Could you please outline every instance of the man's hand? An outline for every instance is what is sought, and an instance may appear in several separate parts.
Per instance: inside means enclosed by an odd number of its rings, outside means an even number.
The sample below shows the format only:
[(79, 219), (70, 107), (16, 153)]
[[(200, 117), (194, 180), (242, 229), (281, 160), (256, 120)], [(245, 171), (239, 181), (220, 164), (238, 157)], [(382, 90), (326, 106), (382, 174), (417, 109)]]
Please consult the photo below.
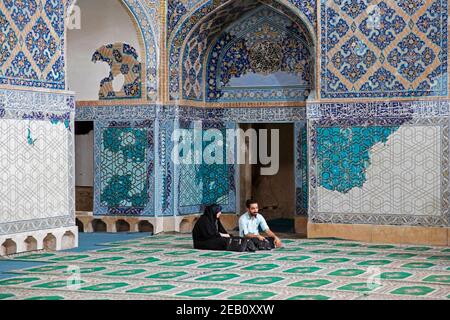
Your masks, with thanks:
[(259, 241), (263, 241), (266, 240), (265, 237), (261, 236), (262, 235), (258, 235), (257, 237)]
[(280, 239), (269, 229), (267, 230), (266, 231), (267, 235), (272, 238), (274, 239), (274, 244), (276, 248), (280, 248), (282, 245), (282, 243)]
[(279, 238), (275, 238), (274, 243), (276, 247), (276, 248), (280, 248), (282, 245), (282, 243), (280, 239)]

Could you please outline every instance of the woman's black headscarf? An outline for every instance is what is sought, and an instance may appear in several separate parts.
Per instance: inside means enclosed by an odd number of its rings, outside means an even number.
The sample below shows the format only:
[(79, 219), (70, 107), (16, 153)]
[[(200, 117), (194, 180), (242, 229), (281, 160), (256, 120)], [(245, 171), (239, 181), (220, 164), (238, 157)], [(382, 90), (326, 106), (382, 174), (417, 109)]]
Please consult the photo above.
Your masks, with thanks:
[(214, 222), (218, 220), (217, 217), (217, 215), (220, 211), (221, 213), (222, 208), (220, 205), (212, 204), (213, 205), (207, 206), (205, 207), (204, 211), (203, 216), (207, 216), (206, 217)]
[(221, 237), (220, 233), (227, 234), (227, 232), (217, 217), (217, 213), (221, 212), (222, 208), (220, 205), (214, 204), (205, 207), (203, 215), (199, 219), (195, 225), (193, 231), (193, 237), (194, 241), (205, 241), (207, 240)]

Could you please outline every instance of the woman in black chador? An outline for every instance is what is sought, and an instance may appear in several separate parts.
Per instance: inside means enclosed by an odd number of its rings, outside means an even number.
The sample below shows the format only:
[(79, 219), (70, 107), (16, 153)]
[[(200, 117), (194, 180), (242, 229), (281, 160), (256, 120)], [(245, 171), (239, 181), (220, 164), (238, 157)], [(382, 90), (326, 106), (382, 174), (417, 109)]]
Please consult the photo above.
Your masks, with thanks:
[(199, 219), (196, 223), (193, 230), (193, 234), (194, 248), (204, 250), (226, 250), (230, 240), (230, 236), (223, 226), (220, 221), (221, 210), (222, 210), (221, 206), (213, 204), (205, 208), (204, 213)]

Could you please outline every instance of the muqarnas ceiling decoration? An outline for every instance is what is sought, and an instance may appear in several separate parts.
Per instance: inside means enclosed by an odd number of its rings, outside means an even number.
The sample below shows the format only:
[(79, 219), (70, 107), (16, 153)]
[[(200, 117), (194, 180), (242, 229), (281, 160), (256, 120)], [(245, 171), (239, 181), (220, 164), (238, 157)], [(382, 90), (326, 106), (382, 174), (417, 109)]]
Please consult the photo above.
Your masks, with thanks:
[(310, 49), (311, 45), (303, 32), (293, 21), (269, 8), (263, 7), (246, 16), (226, 29), (213, 44), (208, 59), (206, 94), (207, 101), (214, 101), (221, 102), (239, 100), (269, 100), (304, 101), (309, 95), (311, 90), (313, 70), (313, 63)]

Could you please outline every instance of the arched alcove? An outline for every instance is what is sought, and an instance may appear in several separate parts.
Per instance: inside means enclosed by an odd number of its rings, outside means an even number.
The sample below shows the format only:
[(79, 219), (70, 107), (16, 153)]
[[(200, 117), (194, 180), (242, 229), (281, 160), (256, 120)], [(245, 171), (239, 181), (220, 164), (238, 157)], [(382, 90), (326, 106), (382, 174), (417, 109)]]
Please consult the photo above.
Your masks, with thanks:
[(61, 246), (62, 250), (74, 248), (75, 246), (75, 236), (71, 231), (67, 231), (63, 236)]
[(115, 224), (116, 224), (116, 231), (119, 232), (129, 232), (130, 230), (130, 224), (126, 221), (122, 219), (118, 220), (117, 220)]
[[(179, 23), (169, 38), (171, 63), (169, 67), (169, 95), (172, 100), (185, 100), (202, 102), (249, 103), (259, 101), (289, 102), (295, 104), (315, 96), (315, 58), (316, 42), (314, 29), (308, 16), (310, 12), (295, 7), (291, 1), (263, 1), (249, 0), (243, 1), (231, 0), (220, 4), (210, 3), (193, 11), (189, 17)], [(230, 75), (240, 77), (246, 74), (251, 77), (240, 82), (231, 79), (231, 88), (241, 87), (238, 93), (231, 94), (233, 90), (224, 95), (222, 87), (217, 93), (217, 87), (225, 80), (225, 86), (229, 84)], [(227, 58), (225, 62), (215, 66), (222, 58), (221, 53), (231, 49), (236, 55)], [(230, 67), (226, 76), (220, 78), (220, 65)], [(243, 86), (250, 81), (254, 83), (255, 87)], [(268, 86), (279, 90), (267, 91)], [(237, 64), (232, 61), (237, 56), (239, 60)], [(252, 61), (245, 61), (249, 56)]]
[(43, 245), (44, 249), (52, 251), (56, 251), (57, 245), (57, 240), (55, 236), (51, 233), (50, 233), (44, 238), (43, 243)]
[(95, 219), (90, 223), (92, 223), (92, 227), (94, 232), (107, 232), (107, 226), (105, 222), (100, 219)]
[(37, 250), (37, 241), (34, 237), (30, 236), (26, 238), (25, 243), (26, 251), (33, 251)]
[(17, 253), (17, 246), (15, 242), (11, 239), (7, 239), (1, 246), (1, 254), (4, 255), (11, 255)]
[[(205, 55), (206, 75), (203, 97), (208, 102), (265, 101), (302, 102), (308, 98), (313, 87), (314, 61), (311, 48), (312, 44), (305, 30), (300, 28), (292, 18), (267, 6), (261, 6), (254, 9), (225, 28), (210, 44)], [(193, 90), (184, 93), (184, 98), (197, 98)], [(187, 76), (183, 81), (183, 90), (190, 87)], [(190, 43), (186, 48), (186, 54), (190, 51)]]
[(138, 227), (139, 232), (148, 232), (152, 233), (154, 232), (154, 228), (152, 224), (148, 221), (144, 220), (139, 222)]
[[(214, 108), (229, 107), (305, 107), (307, 100), (316, 98), (316, 52), (317, 48), (316, 33), (307, 13), (295, 2), (289, 0), (283, 1), (230, 0), (218, 3), (205, 3), (203, 7), (193, 8), (188, 17), (178, 23), (169, 37), (170, 58), (169, 71), (169, 99), (180, 101), (180, 104), (189, 103), (199, 107), (210, 106)], [(308, 147), (305, 139), (300, 141), (297, 128), (300, 121), (287, 117), (274, 126), (270, 119), (264, 119), (255, 111), (255, 123), (247, 118), (242, 121), (253, 126), (259, 130), (277, 131), (284, 142), (281, 154), (286, 156), (281, 162), (279, 174), (269, 178), (255, 176), (254, 183), (260, 181), (259, 196), (267, 200), (261, 203), (266, 211), (272, 210), (270, 215), (273, 220), (279, 220), (287, 225), (289, 230), (297, 212), (298, 199), (306, 195), (305, 188), (300, 189), (296, 162), (299, 158), (299, 150)], [(221, 201), (225, 208), (234, 206), (234, 183), (227, 184), (222, 181), (233, 181), (226, 168), (205, 168), (206, 174), (192, 166), (181, 165), (179, 179), (179, 208), (183, 209), (183, 214), (198, 213), (198, 207), (194, 205), (217, 202)], [(265, 165), (253, 163), (244, 169), (248, 171), (248, 176)], [(192, 184), (188, 178), (195, 175), (196, 179)], [(187, 231), (188, 227), (185, 222), (180, 228)], [(251, 184), (246, 192), (252, 194)], [(207, 188), (214, 184), (214, 192)], [(258, 131), (257, 138), (264, 137)], [(244, 124), (237, 120), (238, 127)], [(227, 125), (216, 125), (222, 129)], [(243, 184), (238, 187), (244, 191)], [(195, 198), (199, 193), (203, 196)], [(212, 195), (211, 199), (204, 195)], [(269, 193), (271, 197), (264, 198)]]

